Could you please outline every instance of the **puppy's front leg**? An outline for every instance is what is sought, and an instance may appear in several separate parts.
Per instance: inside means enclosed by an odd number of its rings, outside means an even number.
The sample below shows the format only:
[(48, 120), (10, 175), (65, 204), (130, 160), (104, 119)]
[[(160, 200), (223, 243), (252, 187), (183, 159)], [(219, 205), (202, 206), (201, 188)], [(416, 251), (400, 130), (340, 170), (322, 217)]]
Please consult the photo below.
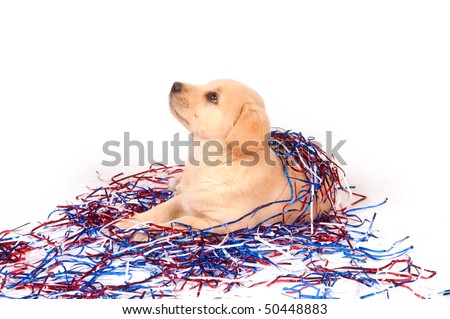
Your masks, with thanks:
[(175, 195), (179, 195), (180, 193), (180, 182), (183, 176), (183, 173), (179, 173), (179, 174), (169, 180), (168, 185), (168, 189), (172, 191)]
[[(191, 228), (191, 227), (195, 230), (201, 230), (210, 228), (219, 224), (210, 220), (203, 218), (195, 216), (181, 216), (181, 217), (168, 221), (160, 225), (165, 227), (177, 229), (182, 229)], [(217, 232), (216, 229), (211, 229), (212, 232)], [(224, 227), (220, 227), (221, 229)]]
[(128, 219), (123, 220), (117, 223), (116, 226), (123, 229), (127, 229), (132, 227), (138, 224), (147, 223), (147, 222), (157, 224), (159, 225), (171, 220), (176, 219), (181, 213), (181, 202), (179, 197), (173, 197), (173, 198), (150, 209), (142, 213), (137, 213), (132, 217)]

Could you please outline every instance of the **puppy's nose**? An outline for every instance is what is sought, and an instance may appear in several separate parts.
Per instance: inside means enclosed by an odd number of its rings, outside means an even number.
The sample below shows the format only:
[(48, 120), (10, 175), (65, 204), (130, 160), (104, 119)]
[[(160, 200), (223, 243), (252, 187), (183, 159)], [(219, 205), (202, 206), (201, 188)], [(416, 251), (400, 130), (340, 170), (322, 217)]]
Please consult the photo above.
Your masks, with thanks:
[(171, 89), (171, 92), (176, 93), (181, 91), (182, 89), (182, 83), (178, 82), (174, 82)]

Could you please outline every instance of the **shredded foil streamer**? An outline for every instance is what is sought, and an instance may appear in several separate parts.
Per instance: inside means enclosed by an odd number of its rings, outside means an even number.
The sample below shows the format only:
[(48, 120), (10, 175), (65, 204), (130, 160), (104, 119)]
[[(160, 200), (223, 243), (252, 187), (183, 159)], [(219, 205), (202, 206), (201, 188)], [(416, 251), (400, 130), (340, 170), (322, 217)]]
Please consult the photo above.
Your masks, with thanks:
[[(276, 130), (272, 132), (269, 143), (284, 163), (304, 172), (311, 191), (301, 194), (306, 215), (318, 191), (325, 195), (333, 204), (333, 209), (310, 222), (299, 222), (291, 224), (261, 224), (251, 229), (243, 229), (224, 235), (215, 234), (213, 230), (178, 230), (151, 224), (126, 231), (120, 230), (114, 225), (116, 221), (147, 210), (171, 198), (173, 194), (168, 188), (169, 180), (183, 171), (183, 166), (152, 165), (148, 170), (128, 176), (116, 175), (99, 187), (77, 197), (74, 203), (59, 206), (50, 215), (47, 221), (10, 230), (0, 231), (0, 298), (181, 298), (191, 296), (204, 296), (224, 298), (258, 295), (263, 291), (273, 295), (284, 295), (294, 298), (364, 298), (378, 296), (388, 299), (393, 292), (400, 289), (421, 298), (431, 297), (414, 290), (414, 283), (434, 276), (436, 272), (416, 266), (407, 253), (414, 247), (408, 244), (408, 236), (389, 244), (381, 240), (374, 226), (377, 207), (385, 203), (364, 207), (360, 203), (365, 197), (356, 193), (346, 184), (343, 172), (313, 141), (296, 132)], [(134, 240), (136, 232), (145, 233), (149, 239), (142, 243)]]

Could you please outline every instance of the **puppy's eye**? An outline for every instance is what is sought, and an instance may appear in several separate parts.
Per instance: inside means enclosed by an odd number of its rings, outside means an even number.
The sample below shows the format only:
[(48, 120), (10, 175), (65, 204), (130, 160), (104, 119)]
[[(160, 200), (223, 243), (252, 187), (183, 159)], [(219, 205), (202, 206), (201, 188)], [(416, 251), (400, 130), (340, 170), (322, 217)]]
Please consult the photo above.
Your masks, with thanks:
[(218, 102), (218, 98), (216, 93), (214, 92), (209, 92), (207, 95), (207, 99), (211, 102), (215, 104), (219, 103)]

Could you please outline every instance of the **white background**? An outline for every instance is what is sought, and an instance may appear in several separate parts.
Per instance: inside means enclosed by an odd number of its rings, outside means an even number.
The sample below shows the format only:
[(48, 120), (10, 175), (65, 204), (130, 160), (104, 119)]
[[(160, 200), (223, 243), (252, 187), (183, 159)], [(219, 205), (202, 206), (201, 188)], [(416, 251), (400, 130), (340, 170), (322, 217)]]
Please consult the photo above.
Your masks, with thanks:
[(369, 197), (368, 204), (377, 203), (389, 197), (388, 203), (379, 209), (375, 228), (397, 240), (409, 234), (416, 249), (412, 255), (419, 265), (437, 270), (436, 289), (449, 289), (448, 242), (450, 208), (447, 201), (450, 178), (448, 163), (448, 109), (450, 104), (450, 10), (445, 1), (232, 1), (4, 1), (0, 3), (0, 171), (0, 229), (12, 228), (29, 221), (44, 220), (55, 205), (64, 203), (84, 191), (85, 183), (96, 179), (96, 170), (106, 175), (126, 171), (138, 171), (145, 168), (139, 166), (107, 168), (101, 165), (102, 160), (109, 159), (102, 151), (102, 144), (109, 140), (123, 141), (123, 131), (129, 131), (133, 139), (158, 143), (172, 139), (174, 133), (185, 130), (169, 114), (166, 97), (174, 80), (201, 84), (217, 78), (234, 78), (254, 88), (264, 97), (272, 125), (303, 132), (323, 141), (326, 131), (333, 131), (333, 145), (340, 140), (348, 140), (339, 152), (347, 163), (345, 167), (349, 182)]

